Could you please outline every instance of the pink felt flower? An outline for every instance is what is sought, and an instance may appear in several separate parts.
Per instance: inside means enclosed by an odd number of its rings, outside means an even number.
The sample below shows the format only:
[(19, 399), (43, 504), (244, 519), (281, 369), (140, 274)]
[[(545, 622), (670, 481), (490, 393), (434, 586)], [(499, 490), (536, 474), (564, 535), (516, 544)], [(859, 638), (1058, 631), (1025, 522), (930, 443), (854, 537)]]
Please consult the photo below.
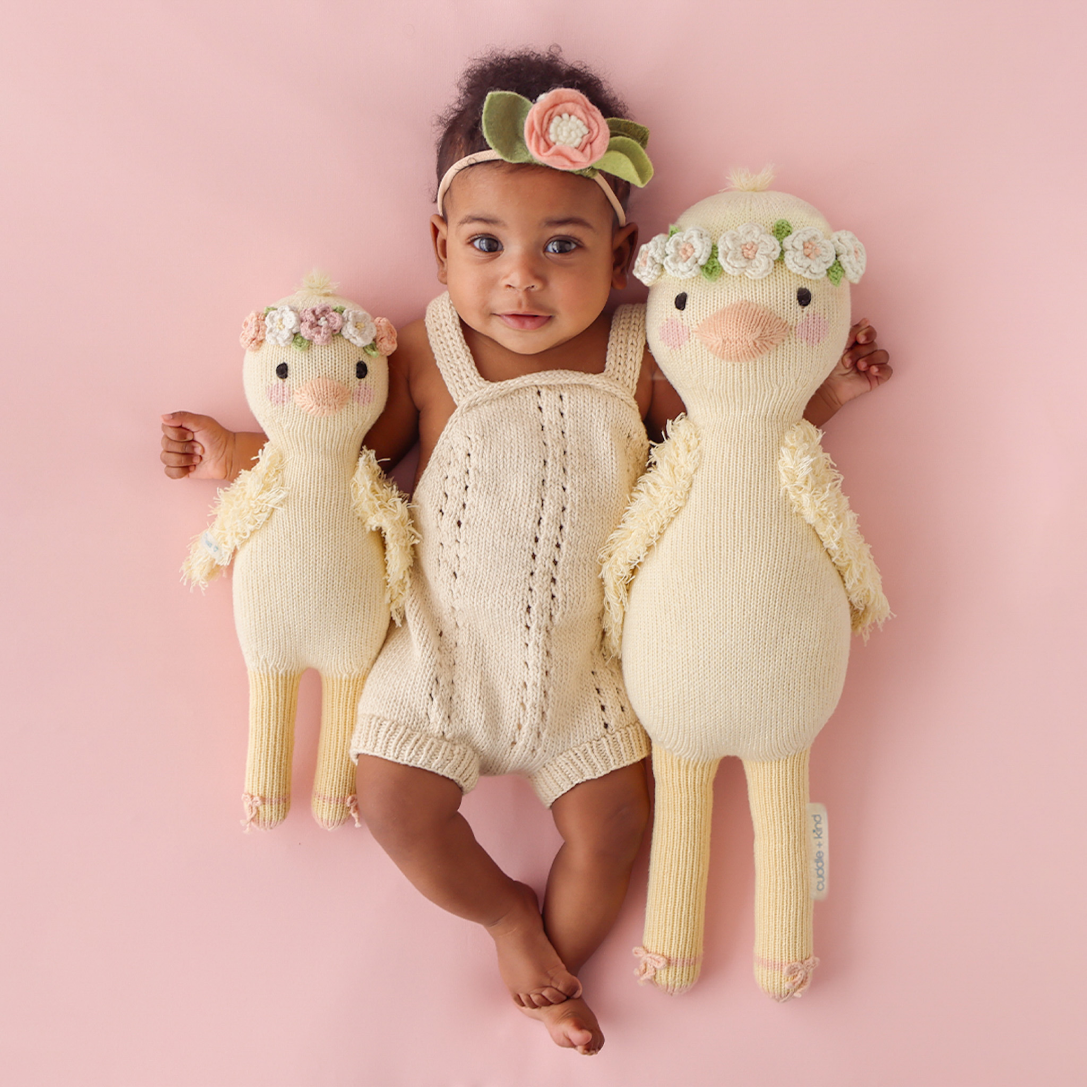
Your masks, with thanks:
[(600, 159), (608, 149), (610, 134), (605, 118), (585, 96), (576, 90), (560, 88), (542, 95), (535, 103), (526, 118), (524, 136), (528, 150), (535, 160), (550, 167), (563, 170), (576, 170), (586, 168)]
[(379, 317), (374, 320), (376, 330), (375, 345), (382, 356), (391, 355), (397, 349), (397, 334), (395, 328), (387, 318)]
[(300, 331), (305, 338), (318, 345), (325, 345), (331, 342), (332, 337), (335, 333), (339, 332), (343, 325), (343, 316), (327, 304), (323, 304), (303, 310), (300, 315)]
[(265, 340), (265, 324), (264, 313), (253, 311), (245, 319), (240, 337), (240, 343), (244, 350), (258, 350)]

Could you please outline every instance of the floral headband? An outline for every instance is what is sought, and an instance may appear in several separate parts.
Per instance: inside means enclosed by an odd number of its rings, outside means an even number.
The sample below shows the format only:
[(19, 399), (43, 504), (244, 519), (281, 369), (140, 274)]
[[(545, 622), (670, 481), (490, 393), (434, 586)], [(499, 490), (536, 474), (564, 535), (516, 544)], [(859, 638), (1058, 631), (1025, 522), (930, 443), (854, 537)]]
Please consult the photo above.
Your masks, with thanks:
[(437, 195), (438, 214), (444, 215), (443, 202), (453, 177), (465, 168), (481, 162), (496, 161), (542, 165), (592, 178), (599, 184), (616, 213), (621, 226), (626, 224), (625, 213), (616, 195), (600, 174), (605, 172), (642, 188), (651, 178), (654, 170), (645, 150), (649, 136), (649, 129), (623, 118), (606, 118), (581, 92), (568, 88), (557, 88), (539, 97), (535, 103), (514, 92), (494, 91), (487, 95), (482, 112), (481, 130), (491, 150), (474, 153), (455, 162), (444, 174)]
[(851, 283), (858, 283), (866, 268), (866, 252), (862, 243), (850, 231), (836, 231), (827, 239), (818, 228), (804, 228), (794, 231), (787, 219), (776, 220), (771, 232), (756, 223), (748, 223), (722, 234), (715, 244), (707, 231), (697, 226), (682, 231), (673, 226), (668, 234), (659, 234), (641, 247), (632, 274), (650, 287), (664, 272), (682, 280), (700, 274), (709, 281), (715, 280), (723, 273), (760, 280), (770, 274), (776, 261), (782, 260), (790, 270), (808, 279), (817, 280), (827, 276), (836, 287), (844, 276)]
[(397, 349), (397, 331), (385, 317), (372, 318), (366, 311), (325, 304), (299, 309), (286, 304), (266, 307), (263, 312), (253, 311), (245, 320), (240, 337), (241, 346), (247, 350), (257, 350), (266, 340), (278, 346), (291, 346), (299, 350), (308, 350), (311, 344), (328, 345), (336, 333), (371, 356), (388, 356)]

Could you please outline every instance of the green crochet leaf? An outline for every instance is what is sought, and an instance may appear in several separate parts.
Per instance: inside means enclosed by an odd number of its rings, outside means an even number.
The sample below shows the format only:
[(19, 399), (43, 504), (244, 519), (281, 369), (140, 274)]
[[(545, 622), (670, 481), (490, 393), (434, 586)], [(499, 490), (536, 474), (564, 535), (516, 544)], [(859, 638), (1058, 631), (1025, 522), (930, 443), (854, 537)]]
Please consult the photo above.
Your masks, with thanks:
[(527, 99), (513, 92), (493, 91), (488, 94), (482, 111), (481, 126), (485, 138), (490, 146), (506, 161), (516, 163), (528, 163), (534, 161), (528, 150), (524, 137), (525, 122), (533, 104)]
[(844, 275), (844, 269), (839, 260), (836, 259), (827, 270), (827, 277), (830, 279), (834, 286), (838, 286)]
[(296, 349), (303, 351), (309, 350), (310, 346), (311, 346), (310, 341), (300, 334), (296, 334), (292, 341), (292, 346)]
[(668, 236), (669, 238), (676, 234), (680, 232), (679, 226), (675, 224), (669, 225)]
[(640, 145), (643, 149), (647, 147), (649, 136), (649, 129), (631, 120), (623, 118), (607, 118), (608, 131), (614, 136), (623, 136), (632, 139)]
[(627, 136), (613, 136), (609, 142), (608, 149), (594, 165), (596, 169), (609, 173), (638, 187), (642, 187), (653, 177), (653, 168), (645, 151), (637, 141)]
[(723, 268), (718, 258), (718, 253), (716, 244), (713, 245), (710, 255), (705, 264), (702, 265), (700, 270), (703, 277), (711, 282), (715, 281), (723, 273)]
[(785, 238), (793, 232), (793, 228), (788, 220), (780, 219), (775, 222), (773, 228), (773, 233), (779, 242), (783, 242)]
[(334, 312), (341, 314), (345, 313), (345, 307), (340, 306), (333, 307)]
[(381, 354), (375, 344), (371, 343), (372, 344), (365, 345), (362, 349), (365, 354), (375, 357)]

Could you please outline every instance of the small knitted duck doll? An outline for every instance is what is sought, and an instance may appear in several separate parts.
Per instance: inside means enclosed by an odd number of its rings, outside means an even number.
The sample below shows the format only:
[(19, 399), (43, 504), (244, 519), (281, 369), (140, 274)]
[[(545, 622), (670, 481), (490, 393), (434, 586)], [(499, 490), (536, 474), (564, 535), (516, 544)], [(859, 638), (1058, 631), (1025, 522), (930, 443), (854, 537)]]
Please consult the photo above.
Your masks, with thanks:
[(407, 504), (360, 442), (385, 407), (388, 385), (387, 357), (396, 347), (396, 333), (390, 323), (335, 295), (327, 277), (313, 272), (295, 294), (247, 318), (240, 339), (246, 350), (243, 371), (247, 402), (269, 438), (256, 464), (219, 495), (212, 526), (194, 540), (182, 574), (203, 587), (234, 559), (234, 616), (250, 680), (249, 741), (242, 825), (270, 829), (283, 820), (289, 810), (294, 724), (300, 675), (314, 667), (322, 678), (322, 718), (312, 809), (318, 824), (331, 830), (357, 814), (353, 764), (347, 751), (361, 688), (393, 618), (399, 622), (411, 564), (414, 535)]
[(743, 759), (755, 832), (756, 896), (755, 976), (761, 988), (779, 1002), (802, 993), (814, 968), (807, 818), (809, 746), (836, 706), (843, 685), (852, 630), (863, 632), (889, 615), (876, 569), (815, 428), (801, 418), (804, 406), (843, 353), (850, 322), (849, 283), (859, 280), (866, 252), (852, 233), (832, 230), (815, 208), (792, 196), (768, 190), (772, 174), (761, 174), (733, 173), (733, 189), (702, 201), (685, 212), (670, 233), (653, 238), (639, 253), (634, 273), (650, 286), (646, 333), (654, 356), (689, 411), (673, 423), (603, 556), (610, 644), (622, 654), (624, 679), (635, 710), (651, 737), (657, 793), (645, 933), (638, 976), (676, 994), (695, 984), (701, 963), (713, 781), (720, 758), (731, 755)]

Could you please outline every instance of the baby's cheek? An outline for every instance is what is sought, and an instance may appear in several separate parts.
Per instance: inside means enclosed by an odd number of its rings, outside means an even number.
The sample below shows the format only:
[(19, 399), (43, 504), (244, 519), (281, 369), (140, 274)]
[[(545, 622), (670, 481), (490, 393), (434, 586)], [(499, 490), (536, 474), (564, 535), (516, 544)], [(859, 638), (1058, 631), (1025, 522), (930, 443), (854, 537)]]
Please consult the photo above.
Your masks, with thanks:
[(675, 319), (668, 319), (660, 326), (659, 333), (660, 340), (669, 348), (680, 348), (686, 343), (689, 337), (689, 330), (683, 322)]
[(268, 387), (267, 394), (268, 399), (273, 405), (280, 406), (284, 405), (290, 401), (291, 397), (290, 391), (286, 383), (279, 382)]
[(810, 314), (802, 319), (796, 326), (796, 333), (799, 338), (810, 345), (817, 345), (825, 339), (829, 330), (829, 322), (823, 314)]
[(352, 399), (355, 403), (363, 405), (371, 403), (373, 398), (373, 387), (368, 384), (358, 384), (352, 394)]

